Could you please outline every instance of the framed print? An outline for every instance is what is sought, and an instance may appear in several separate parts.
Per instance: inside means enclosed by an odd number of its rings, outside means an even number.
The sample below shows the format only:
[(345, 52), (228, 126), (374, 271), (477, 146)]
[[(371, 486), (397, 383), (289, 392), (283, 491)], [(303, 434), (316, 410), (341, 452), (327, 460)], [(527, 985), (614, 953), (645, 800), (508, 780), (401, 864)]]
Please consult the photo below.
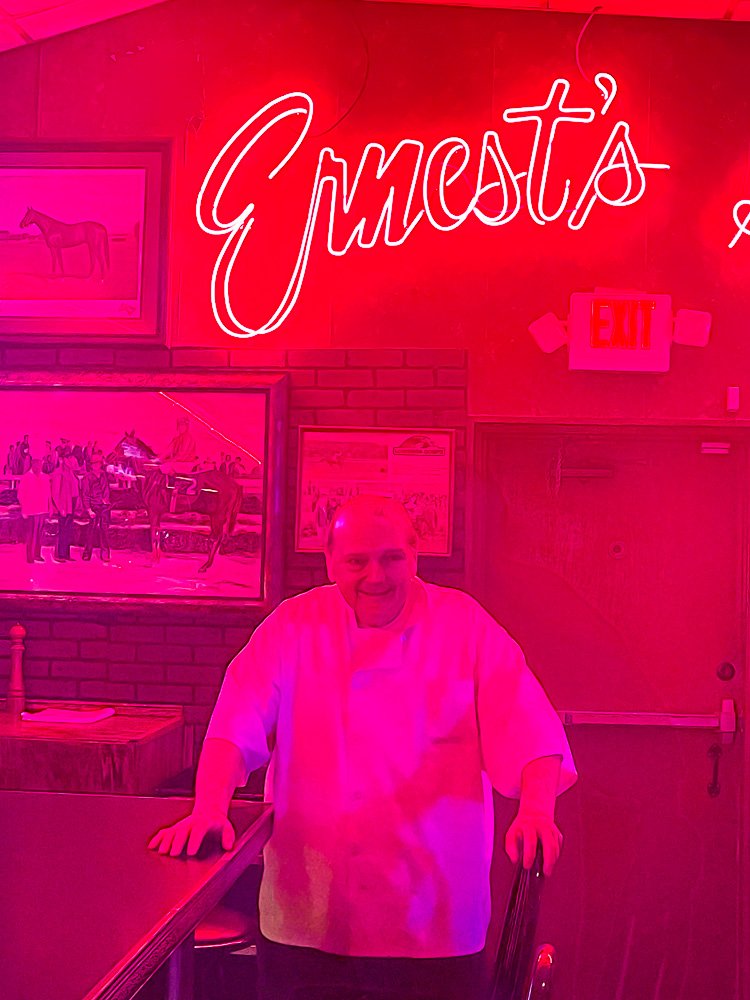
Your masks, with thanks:
[(88, 144), (14, 143), (0, 141), (0, 340), (74, 341), (80, 344), (123, 343), (156, 344), (164, 342), (167, 251), (169, 148), (166, 143), (122, 144)]
[(300, 431), (296, 523), (296, 551), (320, 551), (323, 547), (327, 525), (333, 512), (344, 501), (357, 494), (366, 493), (392, 497), (403, 503), (412, 518), (419, 540), (419, 553), (426, 555), (450, 555), (452, 547), (454, 432), (450, 430), (363, 429), (302, 427)]
[(279, 593), (280, 474), (283, 445), (285, 376), (168, 372), (162, 374), (101, 372), (7, 373), (0, 375), (0, 596), (114, 602), (238, 606), (273, 603)]

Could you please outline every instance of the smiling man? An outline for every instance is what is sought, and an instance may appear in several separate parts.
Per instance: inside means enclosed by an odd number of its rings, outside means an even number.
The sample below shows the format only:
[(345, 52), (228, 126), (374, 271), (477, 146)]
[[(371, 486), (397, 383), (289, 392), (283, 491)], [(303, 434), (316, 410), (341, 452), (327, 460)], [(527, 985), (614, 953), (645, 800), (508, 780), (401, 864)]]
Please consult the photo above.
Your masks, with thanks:
[(482, 954), (490, 914), (491, 798), (484, 775), (503, 795), (520, 798), (518, 813), (505, 838), (508, 855), (530, 867), (539, 841), (549, 875), (558, 857), (562, 838), (553, 820), (556, 795), (575, 781), (575, 771), (561, 723), (513, 640), (473, 599), (459, 591), (427, 584), (417, 578), (417, 537), (406, 510), (393, 500), (361, 495), (336, 511), (326, 539), (326, 560), (331, 583), (284, 602), (259, 627), (229, 667), (200, 758), (193, 815), (157, 835), (149, 846), (172, 855), (196, 853), (207, 832), (217, 832), (228, 850), (235, 836), (226, 816), (231, 795), (249, 771), (272, 759), (268, 785), (274, 802), (274, 829), (266, 848), (260, 903), (259, 975), (262, 1000), (292, 1000), (300, 989), (354, 986), (366, 996), (421, 997), (431, 1000), (477, 1000), (482, 994), (486, 969)]
[(330, 524), (326, 541), (326, 560), (329, 578), (337, 586), (342, 597), (353, 610), (360, 628), (381, 628), (389, 625), (410, 606), (416, 592), (417, 552), (417, 536), (406, 510), (396, 501), (362, 495), (339, 509)]

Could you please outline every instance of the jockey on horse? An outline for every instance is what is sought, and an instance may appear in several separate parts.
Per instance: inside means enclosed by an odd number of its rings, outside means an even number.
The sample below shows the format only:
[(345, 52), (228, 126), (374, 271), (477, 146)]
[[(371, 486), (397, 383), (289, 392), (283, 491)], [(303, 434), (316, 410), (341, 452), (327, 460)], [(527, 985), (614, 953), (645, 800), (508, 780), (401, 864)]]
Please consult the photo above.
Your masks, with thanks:
[(184, 416), (180, 416), (177, 422), (177, 433), (173, 438), (162, 460), (162, 472), (174, 478), (174, 486), (170, 500), (170, 512), (175, 513), (178, 493), (195, 494), (195, 478), (189, 474), (196, 472), (199, 459), (195, 440), (189, 429), (189, 420)]

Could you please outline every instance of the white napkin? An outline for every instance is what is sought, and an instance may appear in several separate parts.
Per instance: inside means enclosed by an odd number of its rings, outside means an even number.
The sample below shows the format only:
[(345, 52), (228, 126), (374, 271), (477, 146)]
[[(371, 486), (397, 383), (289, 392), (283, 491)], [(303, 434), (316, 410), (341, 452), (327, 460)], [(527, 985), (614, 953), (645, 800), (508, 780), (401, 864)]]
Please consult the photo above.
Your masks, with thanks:
[(91, 710), (78, 710), (50, 708), (35, 712), (21, 712), (21, 720), (29, 722), (56, 723), (92, 723), (101, 721), (114, 715), (114, 707)]

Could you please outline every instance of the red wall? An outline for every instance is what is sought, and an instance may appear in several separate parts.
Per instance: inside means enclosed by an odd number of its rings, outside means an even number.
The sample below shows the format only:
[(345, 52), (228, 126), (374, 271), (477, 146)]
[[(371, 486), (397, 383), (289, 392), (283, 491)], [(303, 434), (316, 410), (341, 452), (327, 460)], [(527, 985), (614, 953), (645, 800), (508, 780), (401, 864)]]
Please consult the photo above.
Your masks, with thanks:
[[(51, 612), (34, 603), (4, 608), (0, 620), (0, 692), (4, 691), (9, 673), (9, 629), (19, 618), (28, 630), (24, 668), (29, 697), (183, 704), (187, 725), (186, 753), (189, 759), (200, 745), (228, 661), (244, 645), (258, 620), (257, 611), (201, 613), (133, 612), (112, 603), (105, 611), (91, 612), (73, 598), (67, 612)], [(256, 355), (264, 369), (287, 372), (290, 383), (286, 513), (284, 529), (285, 587), (287, 595), (327, 582), (322, 553), (294, 553), (294, 532), (298, 427), (302, 425), (393, 426), (448, 426), (457, 429), (453, 555), (420, 560), (422, 577), (459, 588), (465, 584), (466, 484), (466, 356), (461, 350), (387, 350), (283, 350)], [(172, 350), (16, 348), (0, 349), (0, 362), (4, 367), (28, 369), (79, 367), (131, 368), (234, 368), (246, 355), (232, 356), (225, 350), (186, 349)]]
[[(193, 210), (198, 186), (223, 142), (266, 102), (292, 89), (307, 90), (316, 104), (311, 134), (278, 179), (269, 183), (260, 174), (278, 150), (271, 142), (239, 177), (232, 206), (256, 202), (256, 222), (240, 261), (233, 303), (246, 321), (262, 321), (280, 298), (298, 247), (318, 153), (328, 143), (354, 166), (368, 140), (390, 148), (407, 136), (431, 144), (452, 134), (467, 138), (476, 156), (483, 131), (497, 128), (516, 171), (527, 165), (532, 126), (502, 124), (503, 108), (543, 102), (556, 75), (571, 79), (570, 104), (599, 107), (596, 88), (576, 68), (575, 47), (584, 18), (578, 15), (310, 0), (173, 2), (0, 57), (0, 134), (58, 139), (172, 137), (176, 147), (170, 333), (174, 346), (207, 346), (252, 352), (303, 347), (450, 347), (470, 350), (470, 409), (480, 415), (690, 419), (723, 416), (726, 385), (746, 387), (749, 237), (726, 249), (735, 232), (731, 207), (750, 194), (747, 166), (750, 24), (595, 16), (580, 43), (583, 73), (612, 72), (620, 88), (611, 112), (590, 126), (560, 126), (548, 184), (551, 205), (569, 176), (576, 198), (616, 116), (628, 121), (641, 160), (670, 163), (671, 171), (648, 171), (646, 195), (627, 209), (597, 205), (581, 232), (568, 229), (564, 218), (540, 228), (523, 211), (506, 227), (491, 230), (473, 219), (454, 232), (437, 232), (423, 222), (400, 248), (353, 249), (343, 258), (325, 253), (323, 225), (319, 222), (301, 299), (282, 329), (252, 341), (234, 341), (216, 327), (209, 305), (210, 272), (222, 241), (198, 231)], [(565, 318), (569, 293), (596, 285), (627, 286), (672, 294), (675, 308), (708, 309), (715, 316), (711, 342), (705, 350), (676, 346), (669, 375), (621, 376), (567, 373), (565, 351), (543, 356), (526, 331), (528, 322), (550, 309)], [(282, 126), (273, 141), (290, 142)]]
[[(278, 302), (297, 251), (318, 154), (327, 143), (354, 166), (366, 142), (379, 141), (388, 149), (407, 136), (431, 145), (449, 135), (463, 136), (476, 154), (485, 129), (498, 129), (515, 170), (526, 170), (531, 133), (527, 126), (504, 127), (501, 114), (506, 107), (543, 103), (556, 76), (571, 80), (570, 104), (597, 106), (597, 92), (576, 67), (575, 49), (585, 15), (360, 3), (353, 0), (177, 0), (0, 57), (0, 136), (71, 140), (172, 138), (174, 147), (168, 349), (5, 346), (0, 363), (13, 368), (69, 366), (271, 368), (288, 371), (292, 382), (285, 539), (287, 592), (323, 582), (322, 557), (292, 553), (298, 424), (443, 425), (459, 429), (454, 556), (425, 563), (421, 572), (437, 582), (465, 586), (467, 412), (492, 418), (645, 422), (723, 418), (726, 385), (741, 386), (740, 422), (747, 416), (750, 370), (746, 320), (750, 305), (750, 237), (731, 250), (733, 203), (749, 196), (748, 127), (750, 120), (750, 25), (594, 16), (579, 47), (583, 71), (613, 73), (620, 87), (612, 112), (585, 131), (562, 128), (550, 177), (551, 202), (568, 176), (576, 198), (615, 117), (627, 120), (642, 160), (670, 163), (670, 172), (648, 171), (646, 196), (629, 208), (596, 207), (584, 229), (574, 233), (562, 219), (541, 229), (521, 213), (509, 226), (491, 230), (472, 219), (455, 232), (440, 233), (423, 225), (399, 248), (354, 249), (343, 258), (327, 255), (319, 222), (300, 302), (280, 331), (250, 341), (233, 340), (216, 328), (209, 301), (210, 276), (221, 242), (198, 231), (193, 210), (200, 183), (223, 142), (265, 103), (291, 90), (305, 90), (316, 103), (310, 137), (275, 182), (261, 175), (291, 133), (286, 132), (242, 173), (232, 208), (256, 200), (256, 219), (232, 298), (246, 320), (263, 319)], [(587, 927), (599, 930), (610, 979), (621, 967), (609, 944), (633, 940), (618, 918), (637, 910), (624, 893), (652, 884), (666, 915), (655, 905), (638, 932), (675, 965), (674, 982), (700, 996), (731, 973), (735, 915), (716, 870), (731, 882), (740, 789), (735, 753), (718, 812), (704, 790), (711, 775), (702, 743), (689, 767), (681, 746), (666, 756), (642, 742), (643, 762), (618, 746), (612, 758), (627, 761), (634, 788), (617, 780), (600, 748), (580, 747), (584, 779), (563, 808), (579, 858), (544, 911), (588, 947)], [(250, 633), (255, 620), (217, 615), (195, 624), (159, 612), (88, 614), (73, 606), (68, 616), (19, 607), (29, 633), (26, 667), (30, 695), (179, 702), (186, 706), (189, 756), (201, 739), (226, 663)], [(672, 293), (674, 307), (711, 310), (715, 323), (706, 349), (674, 346), (672, 371), (664, 376), (568, 373), (565, 351), (543, 356), (527, 332), (528, 323), (550, 309), (564, 319), (570, 293), (600, 285)], [(676, 818), (672, 837), (696, 848), (677, 862), (658, 843), (635, 877), (627, 862), (659, 827), (657, 814), (631, 805), (653, 785), (652, 766), (675, 793), (675, 804), (654, 792), (655, 809)], [(581, 968), (577, 996), (600, 965), (561, 941), (568, 969)], [(675, 671), (659, 689), (666, 706), (693, 683), (693, 674)], [(481, 567), (496, 574), (491, 532), (479, 526)], [(640, 946), (631, 965), (647, 996), (654, 982)], [(692, 892), (688, 902), (658, 874), (662, 863)], [(607, 891), (573, 906), (568, 891), (588, 892), (591, 884)], [(703, 976), (695, 975), (684, 954), (693, 940)], [(703, 925), (681, 928), (699, 898)], [(7, 640), (1, 638), (0, 691), (7, 675)], [(725, 950), (704, 947), (710, 932), (722, 937)], [(719, 847), (707, 868), (702, 853), (706, 842)], [(596, 541), (608, 522), (602, 516), (589, 532)], [(4, 607), (0, 638), (14, 621)], [(584, 835), (574, 830), (580, 802)], [(579, 691), (593, 690), (582, 670)], [(480, 485), (494, 498), (490, 475)]]

